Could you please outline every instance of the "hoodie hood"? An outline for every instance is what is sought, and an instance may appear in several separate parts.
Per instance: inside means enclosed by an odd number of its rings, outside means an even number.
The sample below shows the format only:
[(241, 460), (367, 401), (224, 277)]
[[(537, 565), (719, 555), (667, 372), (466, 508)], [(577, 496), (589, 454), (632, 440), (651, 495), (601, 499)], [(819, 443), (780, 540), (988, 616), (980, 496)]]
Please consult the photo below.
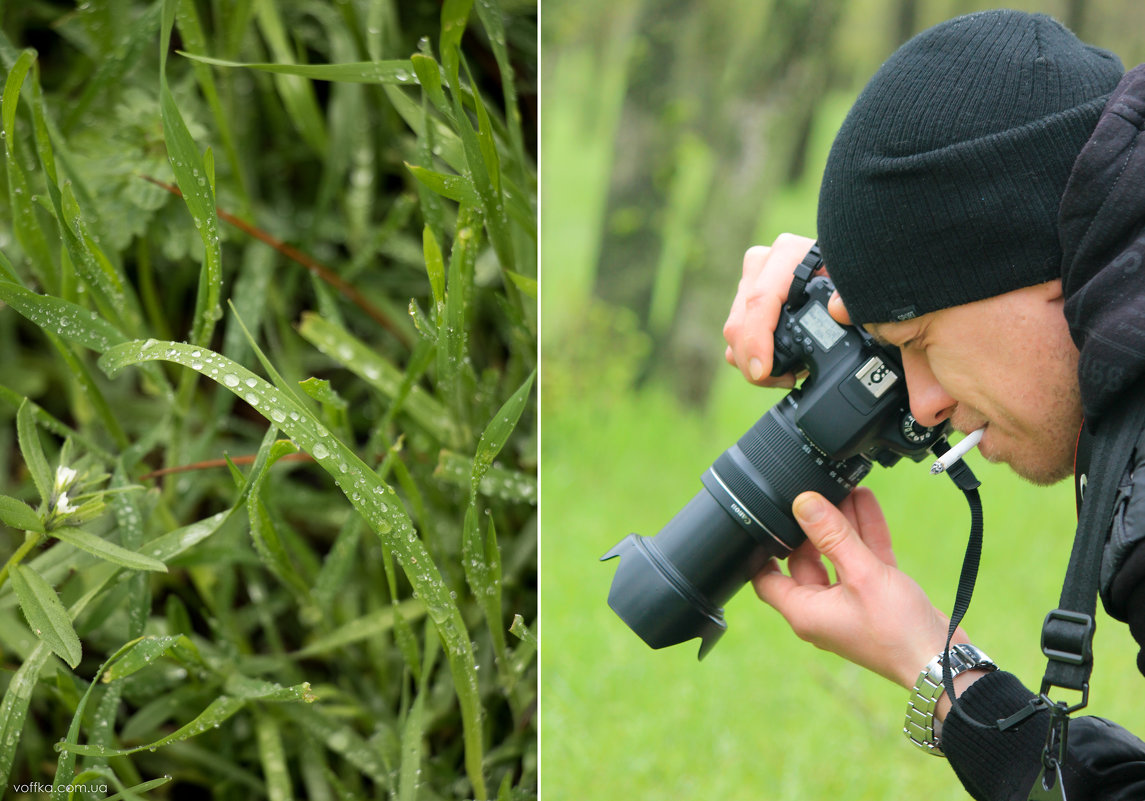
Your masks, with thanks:
[(1145, 137), (1145, 64), (1126, 73), (1113, 92), (1091, 136), (1075, 162), (1061, 202), (1058, 221), (1063, 254), (1062, 273), (1066, 317), (1072, 337), (1080, 352), (1079, 375), (1082, 402), (1088, 424), (1094, 424), (1125, 390), (1145, 374)]

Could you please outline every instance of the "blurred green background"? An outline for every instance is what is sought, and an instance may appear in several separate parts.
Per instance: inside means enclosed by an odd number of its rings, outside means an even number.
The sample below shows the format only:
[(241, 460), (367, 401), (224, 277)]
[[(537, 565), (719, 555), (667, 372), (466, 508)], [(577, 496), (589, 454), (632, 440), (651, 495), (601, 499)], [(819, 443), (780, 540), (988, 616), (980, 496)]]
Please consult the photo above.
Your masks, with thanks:
[[(749, 0), (720, 3), (625, 0), (545, 0), (542, 22), (542, 622), (542, 791), (545, 801), (684, 798), (757, 799), (966, 799), (947, 763), (918, 754), (901, 736), (904, 690), (796, 639), (778, 616), (745, 589), (727, 607), (730, 630), (704, 662), (696, 663), (697, 642), (652, 652), (609, 610), (605, 601), (615, 565), (596, 560), (629, 531), (652, 535), (700, 488), (699, 474), (783, 393), (754, 389), (723, 363), (722, 325), (739, 279), (743, 250), (789, 230), (813, 236), (818, 183), (829, 142), (858, 90), (893, 49), (912, 34), (957, 14), (1004, 5), (1053, 14), (1087, 41), (1115, 51), (1129, 68), (1145, 60), (1145, 7), (1133, 0), (989, 3), (948, 0)], [(1037, 643), (1044, 612), (1056, 606), (1075, 521), (1071, 486), (1037, 489), (972, 455), (971, 461), (983, 483), (987, 538), (979, 585), (964, 627), (999, 663), (1036, 687), (1045, 666)], [(917, 578), (940, 608), (951, 607), (970, 521), (964, 499), (947, 481), (928, 477), (925, 467), (908, 464), (869, 478), (892, 524), (900, 566)], [(1131, 724), (1145, 713), (1133, 644), (1124, 626), (1101, 615), (1090, 712)]]

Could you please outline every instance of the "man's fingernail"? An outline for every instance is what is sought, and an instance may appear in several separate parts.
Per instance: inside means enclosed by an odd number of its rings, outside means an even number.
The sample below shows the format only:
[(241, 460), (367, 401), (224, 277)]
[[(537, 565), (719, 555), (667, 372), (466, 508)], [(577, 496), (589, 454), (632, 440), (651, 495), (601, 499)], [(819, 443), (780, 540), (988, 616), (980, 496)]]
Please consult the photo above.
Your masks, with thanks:
[(763, 377), (764, 373), (762, 362), (757, 358), (752, 358), (749, 363), (749, 372), (752, 379), (758, 381)]
[(826, 504), (820, 497), (813, 495), (801, 495), (796, 500), (793, 506), (793, 512), (800, 522), (809, 523), (813, 523), (822, 518), (826, 511)]

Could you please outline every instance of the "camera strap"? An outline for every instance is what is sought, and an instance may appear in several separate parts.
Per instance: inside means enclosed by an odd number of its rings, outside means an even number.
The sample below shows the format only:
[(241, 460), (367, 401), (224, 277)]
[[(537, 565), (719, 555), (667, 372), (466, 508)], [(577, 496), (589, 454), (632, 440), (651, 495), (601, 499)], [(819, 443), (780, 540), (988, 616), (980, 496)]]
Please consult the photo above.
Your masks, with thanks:
[[(967, 611), (972, 598), (980, 561), (984, 523), (982, 506), (978, 488), (981, 484), (964, 460), (960, 460), (946, 471), (954, 483), (965, 494), (971, 513), (971, 527), (957, 588), (955, 602), (951, 613), (947, 639), (942, 660), (944, 689), (951, 700), (955, 699), (950, 663), (950, 644), (957, 628)], [(950, 448), (944, 440), (932, 450), (939, 457)]]
[[(1119, 483), (1145, 421), (1145, 393), (1132, 392), (1121, 406), (1105, 417), (1094, 431), (1084, 424), (1079, 435), (1075, 465), (1075, 482), (1079, 521), (1058, 607), (1047, 614), (1042, 627), (1041, 648), (1048, 661), (1039, 694), (1015, 714), (989, 725), (972, 719), (955, 703), (950, 711), (974, 727), (1009, 730), (1043, 710), (1049, 710), (1049, 723), (1039, 772), (1027, 797), (1028, 801), (1066, 801), (1060, 770), (1066, 755), (1069, 715), (1088, 704), (1089, 678), (1092, 671), (1092, 640), (1102, 557)], [(969, 606), (977, 575), (982, 546), (983, 515), (977, 479), (962, 460), (947, 472), (957, 486), (964, 492), (971, 510), (971, 529), (960, 575), (943, 658), (943, 685), (949, 698), (956, 699), (950, 668), (950, 643)], [(1054, 687), (1081, 692), (1081, 700), (1073, 705), (1048, 697)], [(939, 457), (949, 446), (944, 443), (934, 450)]]
[[(1145, 400), (1136, 392), (1127, 393), (1127, 401), (1103, 418), (1095, 430), (1084, 424), (1079, 435), (1075, 465), (1075, 489), (1078, 506), (1078, 525), (1058, 607), (1047, 614), (1042, 627), (1041, 648), (1048, 661), (1038, 696), (1017, 713), (995, 724), (1003, 731), (1017, 726), (1039, 711), (1050, 710), (1049, 724), (1041, 759), (1041, 767), (1028, 796), (1028, 801), (1066, 800), (1060, 767), (1066, 756), (1069, 715), (1087, 705), (1093, 656), (1092, 645), (1102, 557), (1121, 477), (1131, 457), (1138, 435), (1145, 423)], [(1053, 687), (1082, 693), (1080, 700), (1072, 705), (1049, 698)]]

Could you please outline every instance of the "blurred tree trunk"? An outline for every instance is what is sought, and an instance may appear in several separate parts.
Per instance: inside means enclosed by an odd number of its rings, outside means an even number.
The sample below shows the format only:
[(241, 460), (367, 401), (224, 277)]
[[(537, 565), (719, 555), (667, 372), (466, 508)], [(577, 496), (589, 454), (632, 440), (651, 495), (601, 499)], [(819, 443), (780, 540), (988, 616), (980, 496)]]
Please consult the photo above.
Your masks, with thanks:
[[(778, 62), (777, 66), (789, 70), (787, 77), (794, 85), (788, 87), (788, 100), (784, 105), (790, 112), (783, 116), (789, 121), (787, 128), (792, 132), (788, 138), (787, 159), (783, 174), (784, 183), (797, 183), (806, 171), (809, 147), (816, 113), (821, 100), (831, 90), (833, 73), (834, 37), (845, 4), (840, 0), (809, 5), (782, 1), (776, 4), (772, 22), (780, 28), (775, 34), (783, 37), (793, 46), (787, 60)], [(904, 4), (913, 5), (914, 0), (904, 0)]]
[(918, 8), (918, 0), (899, 0), (897, 4), (896, 23), (896, 46), (900, 45), (912, 37), (917, 30)]
[(1087, 0), (1068, 0), (1065, 13), (1064, 24), (1080, 38), (1086, 41), (1086, 18)]

